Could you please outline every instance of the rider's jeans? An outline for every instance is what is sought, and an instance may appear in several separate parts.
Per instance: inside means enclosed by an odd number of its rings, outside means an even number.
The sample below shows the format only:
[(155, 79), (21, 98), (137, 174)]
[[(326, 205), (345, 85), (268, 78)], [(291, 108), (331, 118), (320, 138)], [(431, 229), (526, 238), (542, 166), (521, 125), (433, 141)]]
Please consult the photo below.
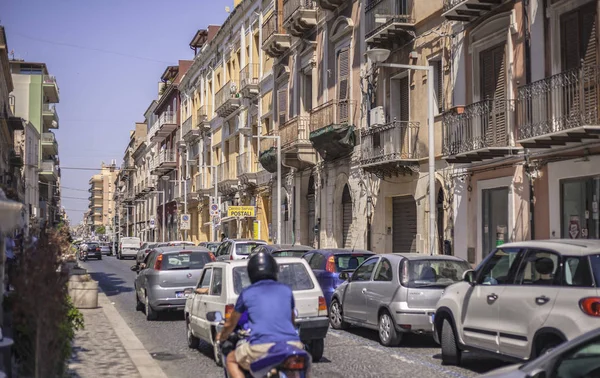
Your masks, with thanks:
[[(249, 371), (251, 363), (264, 356), (275, 343), (255, 344), (251, 345), (250, 343), (246, 342), (241, 342), (236, 345), (235, 354), (236, 360), (243, 369)], [(291, 341), (287, 343), (301, 349), (305, 348), (302, 342)]]

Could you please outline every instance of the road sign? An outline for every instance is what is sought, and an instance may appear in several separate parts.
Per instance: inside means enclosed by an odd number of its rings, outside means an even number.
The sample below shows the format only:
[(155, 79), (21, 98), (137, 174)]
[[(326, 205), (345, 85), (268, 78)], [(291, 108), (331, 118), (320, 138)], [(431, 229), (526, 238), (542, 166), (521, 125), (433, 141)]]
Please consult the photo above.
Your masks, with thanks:
[(188, 214), (182, 214), (181, 216), (180, 229), (183, 230), (190, 230), (190, 215)]
[(227, 209), (227, 216), (230, 217), (254, 217), (255, 215), (255, 207), (253, 206), (229, 206)]
[(152, 217), (149, 222), (149, 227), (152, 229), (154, 229), (156, 225), (155, 226), (155, 221)]
[(218, 205), (216, 204), (212, 204), (210, 207), (210, 215), (212, 216), (216, 216), (220, 215), (220, 210)]
[(219, 216), (215, 216), (211, 219), (213, 220), (213, 224), (214, 226), (218, 226), (220, 223), (220, 218)]

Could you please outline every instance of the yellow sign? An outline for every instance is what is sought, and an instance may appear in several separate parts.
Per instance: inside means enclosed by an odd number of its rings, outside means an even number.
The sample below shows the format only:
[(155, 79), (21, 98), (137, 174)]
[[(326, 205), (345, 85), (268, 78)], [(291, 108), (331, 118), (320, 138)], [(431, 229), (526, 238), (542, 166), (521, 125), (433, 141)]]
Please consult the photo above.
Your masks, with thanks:
[(260, 240), (260, 221), (256, 220), (253, 223), (253, 238), (258, 240), (259, 238)]
[(254, 217), (255, 215), (255, 207), (253, 206), (229, 206), (227, 210), (227, 216), (230, 217)]

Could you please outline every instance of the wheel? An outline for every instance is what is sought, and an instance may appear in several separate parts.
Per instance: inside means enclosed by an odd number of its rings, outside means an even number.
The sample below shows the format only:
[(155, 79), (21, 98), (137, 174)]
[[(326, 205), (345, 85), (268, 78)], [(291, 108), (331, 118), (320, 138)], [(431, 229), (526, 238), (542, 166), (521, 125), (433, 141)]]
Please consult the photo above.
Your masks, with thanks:
[(540, 338), (536, 338), (531, 359), (534, 359), (543, 355), (550, 352), (558, 346), (564, 342), (558, 338), (552, 336), (548, 337), (543, 336)]
[(396, 346), (400, 343), (402, 335), (398, 333), (395, 327), (393, 320), (387, 311), (383, 311), (380, 315), (379, 319), (378, 332), (380, 343), (385, 346), (390, 347)]
[(143, 311), (145, 307), (143, 303), (139, 300), (139, 295), (138, 297), (137, 289), (134, 288), (135, 292), (136, 302), (136, 311)]
[(158, 317), (158, 313), (153, 309), (149, 303), (149, 300), (147, 295), (145, 298), (145, 310), (146, 318), (148, 321), (152, 321), (157, 319)]
[(444, 319), (442, 326), (441, 337), (442, 365), (454, 365), (459, 366), (461, 361), (461, 351), (458, 346), (453, 327), (448, 319)]
[(193, 335), (189, 318), (186, 319), (186, 323), (187, 339), (188, 347), (192, 349), (197, 349), (199, 346), (199, 339)]
[(312, 361), (314, 362), (318, 362), (322, 359), (324, 351), (324, 339), (318, 339), (316, 340), (312, 340), (308, 346), (308, 350), (312, 357)]
[(332, 328), (337, 329), (347, 329), (349, 326), (349, 324), (343, 321), (343, 311), (341, 305), (337, 299), (333, 299), (330, 306), (329, 317)]
[(98, 260), (102, 260), (102, 257), (99, 257)]
[[(213, 353), (216, 365), (219, 367), (223, 367), (223, 356), (219, 347), (217, 343), (213, 341)], [(213, 339), (216, 338), (216, 330), (213, 329)]]

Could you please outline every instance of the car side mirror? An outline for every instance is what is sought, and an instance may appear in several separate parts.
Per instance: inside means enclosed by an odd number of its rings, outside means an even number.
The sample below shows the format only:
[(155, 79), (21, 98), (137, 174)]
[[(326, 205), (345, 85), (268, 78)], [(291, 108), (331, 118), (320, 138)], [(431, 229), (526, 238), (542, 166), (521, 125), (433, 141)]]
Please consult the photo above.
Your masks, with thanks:
[(130, 270), (133, 271), (137, 272), (139, 271), (139, 267), (136, 265), (134, 265), (130, 267)]
[(184, 295), (188, 296), (189, 295), (193, 294), (194, 293), (194, 289), (192, 288), (186, 288), (184, 291)]
[(339, 276), (340, 279), (345, 281), (349, 281), (351, 280), (351, 276), (350, 272), (344, 271), (340, 273)]
[(475, 285), (476, 281), (476, 275), (474, 270), (471, 269), (466, 271), (463, 274), (463, 280), (473, 286)]
[(208, 312), (206, 315), (206, 319), (210, 322), (221, 322), (223, 319), (222, 313), (218, 311), (214, 311), (212, 312)]

